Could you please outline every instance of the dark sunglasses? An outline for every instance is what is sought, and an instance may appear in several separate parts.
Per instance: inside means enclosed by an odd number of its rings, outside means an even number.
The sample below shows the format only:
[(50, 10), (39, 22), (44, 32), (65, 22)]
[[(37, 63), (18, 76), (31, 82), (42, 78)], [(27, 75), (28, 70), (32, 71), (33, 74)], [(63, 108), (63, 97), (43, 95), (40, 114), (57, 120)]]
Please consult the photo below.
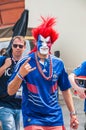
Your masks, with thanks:
[(13, 47), (16, 48), (18, 47), (22, 49), (24, 46), (19, 44), (13, 44)]

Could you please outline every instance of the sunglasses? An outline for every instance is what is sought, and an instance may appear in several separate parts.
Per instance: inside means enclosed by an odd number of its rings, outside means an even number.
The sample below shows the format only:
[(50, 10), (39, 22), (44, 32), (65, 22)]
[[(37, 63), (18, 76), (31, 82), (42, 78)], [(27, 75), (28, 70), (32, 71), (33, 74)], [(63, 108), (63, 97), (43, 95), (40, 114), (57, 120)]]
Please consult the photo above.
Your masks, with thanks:
[(24, 46), (19, 44), (13, 44), (13, 47), (16, 48), (18, 47), (22, 49)]

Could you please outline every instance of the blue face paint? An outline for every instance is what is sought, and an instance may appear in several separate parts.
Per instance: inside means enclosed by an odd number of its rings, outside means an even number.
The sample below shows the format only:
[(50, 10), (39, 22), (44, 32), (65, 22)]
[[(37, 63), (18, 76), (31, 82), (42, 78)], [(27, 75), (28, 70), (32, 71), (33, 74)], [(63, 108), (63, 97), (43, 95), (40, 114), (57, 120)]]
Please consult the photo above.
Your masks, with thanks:
[[(37, 44), (37, 48), (40, 53), (45, 55), (49, 53), (51, 42), (50, 36), (49, 36), (45, 38), (41, 35), (39, 35), (38, 38)], [(49, 43), (49, 47), (48, 45)]]

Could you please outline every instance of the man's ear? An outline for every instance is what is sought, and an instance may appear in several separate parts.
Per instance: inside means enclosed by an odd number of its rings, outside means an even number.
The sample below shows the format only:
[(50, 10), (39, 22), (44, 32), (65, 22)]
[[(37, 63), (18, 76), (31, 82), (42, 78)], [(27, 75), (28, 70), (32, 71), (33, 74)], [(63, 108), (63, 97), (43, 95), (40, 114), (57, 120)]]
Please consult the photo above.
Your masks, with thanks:
[(26, 45), (24, 45), (24, 49), (26, 49)]

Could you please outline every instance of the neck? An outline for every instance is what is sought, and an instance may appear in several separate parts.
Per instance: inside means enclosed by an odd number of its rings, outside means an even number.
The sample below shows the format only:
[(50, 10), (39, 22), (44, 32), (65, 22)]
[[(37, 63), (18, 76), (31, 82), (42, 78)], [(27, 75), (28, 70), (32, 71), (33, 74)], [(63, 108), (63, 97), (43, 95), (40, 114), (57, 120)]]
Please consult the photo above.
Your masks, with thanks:
[[(49, 73), (49, 76), (46, 76), (40, 65), (39, 60), (38, 62), (37, 55), (39, 57), (42, 62), (44, 62), (45, 58), (48, 58), (49, 54), (45, 56), (46, 55), (41, 55), (38, 51), (37, 54), (35, 52), (35, 58), (38, 69), (40, 73), (43, 77), (44, 79), (49, 80), (52, 78), (52, 61), (50, 56), (49, 61), (49, 71), (48, 69)], [(45, 70), (46, 72), (46, 69)]]
[(13, 58), (15, 61), (19, 61), (21, 57), (19, 56), (15, 57), (17, 56), (13, 56)]
[(45, 55), (44, 55), (39, 52), (37, 52), (37, 56), (42, 60), (44, 60), (48, 58), (49, 54)]

